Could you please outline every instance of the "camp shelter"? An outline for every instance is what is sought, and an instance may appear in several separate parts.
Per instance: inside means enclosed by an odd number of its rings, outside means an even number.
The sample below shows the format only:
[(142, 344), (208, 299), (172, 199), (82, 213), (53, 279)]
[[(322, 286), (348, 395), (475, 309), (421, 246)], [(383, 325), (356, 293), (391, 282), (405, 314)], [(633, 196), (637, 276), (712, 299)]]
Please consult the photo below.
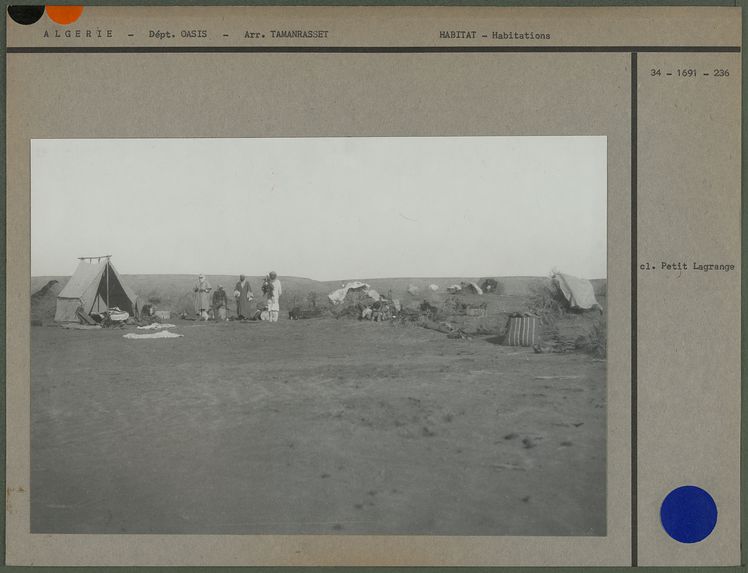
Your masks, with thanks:
[[(363, 292), (368, 294), (371, 289), (370, 285), (361, 281), (352, 281), (345, 284), (340, 288), (329, 294), (328, 295), (329, 300), (334, 304), (339, 304), (344, 301), (349, 292)], [(380, 296), (375, 291), (377, 298)]]
[(595, 309), (602, 311), (602, 308), (596, 299), (592, 283), (588, 280), (557, 272), (553, 275), (552, 279), (565, 298), (572, 309), (584, 310)]
[(78, 322), (77, 310), (81, 309), (86, 314), (97, 312), (103, 312), (112, 307), (116, 307), (127, 312), (131, 315), (136, 315), (138, 310), (137, 296), (123, 281), (121, 277), (112, 264), (109, 256), (80, 258), (75, 272), (58, 296), (55, 317), (55, 322)]
[(474, 282), (464, 282), (460, 285), (463, 291), (470, 292), (479, 295), (483, 295), (483, 290)]

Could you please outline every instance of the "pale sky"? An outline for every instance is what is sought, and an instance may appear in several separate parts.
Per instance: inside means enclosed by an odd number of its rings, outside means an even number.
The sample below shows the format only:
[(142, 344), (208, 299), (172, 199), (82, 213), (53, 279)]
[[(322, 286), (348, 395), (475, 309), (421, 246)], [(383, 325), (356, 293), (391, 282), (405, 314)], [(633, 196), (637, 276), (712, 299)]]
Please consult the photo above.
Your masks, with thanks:
[(606, 278), (607, 184), (606, 137), (468, 137), (32, 140), (31, 275), (72, 275), (79, 256), (113, 255), (113, 264), (124, 274), (232, 274), (263, 275), (274, 269), (281, 276), (302, 276), (319, 280), (398, 277), (546, 276), (552, 269), (587, 278)]

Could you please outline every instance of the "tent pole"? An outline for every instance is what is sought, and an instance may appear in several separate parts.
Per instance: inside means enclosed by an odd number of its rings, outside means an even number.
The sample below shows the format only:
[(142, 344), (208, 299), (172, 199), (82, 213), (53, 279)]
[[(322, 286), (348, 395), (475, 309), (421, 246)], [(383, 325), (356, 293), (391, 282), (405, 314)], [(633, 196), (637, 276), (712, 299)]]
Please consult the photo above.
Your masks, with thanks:
[(107, 312), (110, 307), (109, 294), (109, 259), (107, 259), (106, 276), (106, 298)]

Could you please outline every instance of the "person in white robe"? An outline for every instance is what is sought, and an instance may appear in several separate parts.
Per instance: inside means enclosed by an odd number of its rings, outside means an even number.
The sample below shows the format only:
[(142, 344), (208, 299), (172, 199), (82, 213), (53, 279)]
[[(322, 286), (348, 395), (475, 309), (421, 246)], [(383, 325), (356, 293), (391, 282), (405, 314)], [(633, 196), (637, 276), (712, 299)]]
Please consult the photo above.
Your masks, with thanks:
[(282, 295), (282, 288), (280, 280), (277, 277), (277, 273), (273, 271), (269, 273), (263, 286), (267, 301), (267, 310), (269, 314), (269, 322), (277, 322), (278, 320), (280, 310), (279, 303), (280, 296)]

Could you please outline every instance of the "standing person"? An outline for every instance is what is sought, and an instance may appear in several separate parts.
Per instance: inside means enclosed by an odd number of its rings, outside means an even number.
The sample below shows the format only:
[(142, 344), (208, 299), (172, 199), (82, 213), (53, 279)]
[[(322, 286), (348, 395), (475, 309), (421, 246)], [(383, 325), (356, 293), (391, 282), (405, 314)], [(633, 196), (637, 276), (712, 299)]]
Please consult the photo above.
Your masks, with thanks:
[(239, 319), (249, 318), (251, 316), (251, 312), (249, 304), (253, 299), (253, 294), (250, 283), (246, 280), (245, 275), (239, 275), (239, 280), (236, 284), (234, 294), (237, 306), (237, 314)]
[(277, 322), (279, 315), (279, 299), (282, 293), (281, 283), (274, 271), (271, 271), (263, 284), (263, 291), (266, 295), (270, 322)]
[(212, 302), (215, 320), (227, 320), (227, 295), (222, 285), (218, 285), (217, 290), (213, 293)]
[(193, 290), (195, 294), (195, 311), (199, 319), (204, 320), (208, 320), (208, 313), (211, 307), (210, 295), (209, 294), (212, 289), (212, 287), (203, 274), (199, 274), (197, 282), (193, 285)]

